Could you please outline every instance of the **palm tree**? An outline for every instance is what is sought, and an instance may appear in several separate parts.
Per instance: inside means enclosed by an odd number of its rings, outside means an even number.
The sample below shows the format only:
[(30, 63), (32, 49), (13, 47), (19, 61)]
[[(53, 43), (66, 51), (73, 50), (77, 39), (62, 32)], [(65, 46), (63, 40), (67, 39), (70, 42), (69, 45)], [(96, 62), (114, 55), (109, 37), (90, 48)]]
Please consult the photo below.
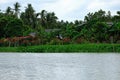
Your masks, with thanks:
[(40, 23), (39, 20), (38, 16), (39, 18), (40, 13), (35, 13), (35, 11), (32, 6), (33, 5), (29, 4), (28, 5), (25, 10), (25, 12), (21, 12), (20, 18), (22, 19), (25, 24), (26, 25), (27, 25), (34, 29), (38, 27)]
[(32, 27), (33, 27), (34, 17), (35, 12), (34, 14), (35, 11), (32, 6), (31, 4), (28, 4), (27, 8), (25, 10), (24, 16), (25, 16), (27, 23), (27, 25), (31, 26)]
[(120, 17), (120, 11), (117, 11), (117, 13)]
[(21, 12), (20, 17), (20, 19), (25, 23), (23, 24), (28, 24), (26, 17), (25, 12)]
[(47, 28), (55, 28), (56, 27), (56, 23), (58, 18), (56, 17), (54, 12), (50, 13), (47, 13), (46, 20), (47, 18), (47, 24), (48, 24)]
[(35, 10), (33, 8), (31, 4), (28, 4), (28, 6), (25, 11), (26, 15), (30, 18), (32, 18), (34, 15)]
[(56, 21), (58, 19), (54, 12), (52, 12), (51, 15), (53, 20)]
[(40, 26), (39, 18), (38, 18), (40, 14), (41, 13), (34, 13), (33, 22), (33, 28), (36, 28)]
[(58, 18), (56, 17), (54, 12), (50, 12), (48, 13), (47, 11), (43, 10), (41, 12), (41, 25), (46, 28), (54, 28), (56, 24)]
[(13, 13), (12, 8), (11, 7), (7, 7), (6, 12), (5, 10), (6, 15), (12, 15)]
[(107, 21), (111, 21), (112, 20), (112, 16), (110, 11), (108, 11), (108, 13), (106, 17)]
[(20, 9), (20, 4), (17, 2), (14, 4), (15, 16), (18, 18), (20, 10), (19, 7)]
[(47, 11), (43, 10), (42, 10), (40, 14), (41, 14), (41, 23), (42, 27), (45, 27), (46, 25), (45, 26), (46, 22), (46, 17)]

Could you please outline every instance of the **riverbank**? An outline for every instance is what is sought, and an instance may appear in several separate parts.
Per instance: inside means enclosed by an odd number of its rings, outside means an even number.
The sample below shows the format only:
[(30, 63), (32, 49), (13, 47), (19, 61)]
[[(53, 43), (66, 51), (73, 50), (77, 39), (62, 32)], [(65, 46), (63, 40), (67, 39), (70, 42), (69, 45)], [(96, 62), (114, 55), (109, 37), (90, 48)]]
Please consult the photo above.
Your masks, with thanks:
[(19, 47), (0, 47), (0, 52), (39, 52), (37, 53), (46, 52), (53, 52), (57, 53), (58, 52), (120, 52), (120, 44), (71, 44), (67, 45), (43, 45), (33, 46)]
[(22, 47), (24, 46), (20, 47), (0, 47), (0, 52), (35, 52), (39, 53), (46, 52), (54, 52), (52, 53), (56, 52), (54, 53), (61, 52), (120, 52), (120, 44), (70, 44), (68, 45), (42, 45), (34, 46), (30, 46)]

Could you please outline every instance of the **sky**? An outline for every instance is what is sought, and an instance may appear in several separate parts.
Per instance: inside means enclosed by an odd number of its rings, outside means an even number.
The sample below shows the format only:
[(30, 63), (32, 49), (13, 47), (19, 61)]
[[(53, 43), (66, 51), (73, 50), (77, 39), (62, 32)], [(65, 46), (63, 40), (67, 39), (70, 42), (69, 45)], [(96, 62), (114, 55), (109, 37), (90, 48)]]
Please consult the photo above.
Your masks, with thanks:
[(35, 12), (41, 12), (41, 10), (45, 10), (49, 12), (55, 12), (56, 16), (60, 19), (59, 20), (69, 21), (80, 20), (84, 20), (84, 16), (86, 16), (89, 12), (93, 12), (97, 11), (101, 9), (107, 11), (111, 11), (112, 15), (115, 15), (116, 13), (116, 11), (120, 11), (120, 0), (0, 0), (0, 8), (3, 12), (8, 6), (13, 7), (13, 3), (14, 4), (17, 2), (19, 2), (21, 6), (21, 10), (25, 11), (24, 10), (28, 3), (32, 4), (33, 8), (37, 11)]

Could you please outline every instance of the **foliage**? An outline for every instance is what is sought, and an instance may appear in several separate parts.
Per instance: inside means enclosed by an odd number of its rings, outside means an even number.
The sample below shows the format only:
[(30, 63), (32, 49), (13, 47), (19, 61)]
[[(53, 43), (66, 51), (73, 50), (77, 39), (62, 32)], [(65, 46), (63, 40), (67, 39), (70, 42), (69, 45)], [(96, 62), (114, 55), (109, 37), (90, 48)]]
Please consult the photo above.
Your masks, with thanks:
[(24, 27), (23, 26), (23, 22), (19, 19), (15, 18), (17, 19), (14, 19), (10, 21), (9, 22), (6, 26), (5, 31), (5, 37), (11, 37), (18, 36), (22, 36), (23, 34)]
[(14, 13), (17, 18), (18, 18), (20, 11), (19, 7), (20, 9), (20, 5), (17, 1), (14, 5), (14, 7), (15, 13)]
[(0, 38), (6, 37), (4, 36), (5, 32), (6, 23), (8, 23), (8, 22), (7, 18), (4, 17), (0, 18)]
[(96, 40), (100, 42), (105, 41), (106, 40), (106, 36), (107, 32), (108, 28), (107, 30), (108, 27), (105, 23), (101, 22), (97, 22), (97, 23), (93, 25), (93, 29), (91, 30), (93, 30), (93, 34)]
[[(17, 2), (13, 5), (13, 8), (8, 6), (4, 12), (2, 11), (0, 11), (0, 42), (1, 40), (0, 46), (8, 46), (10, 42), (9, 40), (11, 39), (14, 38), (18, 38), (25, 37), (29, 36), (30, 33), (35, 33), (38, 35), (35, 35), (35, 39), (31, 40), (23, 40), (22, 45), (25, 46), (32, 45), (49, 44), (53, 44), (57, 45), (62, 44), (62, 45), (69, 44), (88, 43), (120, 43), (120, 11), (117, 11), (117, 15), (111, 15), (111, 12), (109, 11), (107, 12), (101, 9), (93, 13), (90, 12), (85, 16), (84, 21), (80, 20), (76, 20), (72, 22), (60, 20), (62, 21), (60, 21), (54, 12), (49, 12), (45, 10), (39, 11), (41, 12), (36, 12), (32, 5), (33, 4), (28, 4), (26, 8), (25, 6), (25, 10), (20, 10), (21, 5)], [(54, 30), (55, 29), (60, 31), (55, 31), (47, 32), (47, 28), (48, 29)], [(11, 44), (18, 44), (18, 42), (14, 42)], [(59, 35), (63, 37), (60, 39)], [(4, 43), (4, 40), (7, 40), (8, 38), (8, 41), (5, 41)]]
[(0, 47), (0, 52), (96, 52), (94, 53), (98, 52), (96, 53), (101, 52), (120, 52), (120, 45), (118, 44), (81, 44), (79, 45), (73, 44), (69, 45), (46, 45), (34, 46), (20, 47), (14, 47), (16, 48), (12, 47)]

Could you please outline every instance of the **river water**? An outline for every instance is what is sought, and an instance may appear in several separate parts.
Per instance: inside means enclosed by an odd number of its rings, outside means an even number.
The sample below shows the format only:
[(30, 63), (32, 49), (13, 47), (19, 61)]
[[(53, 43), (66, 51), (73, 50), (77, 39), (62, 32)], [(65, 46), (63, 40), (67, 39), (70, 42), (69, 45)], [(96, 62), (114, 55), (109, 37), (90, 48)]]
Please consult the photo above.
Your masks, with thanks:
[(97, 54), (88, 53), (90, 54), (84, 53), (83, 55), (82, 53), (78, 54), (74, 53), (75, 54), (69, 53), (70, 54), (65, 53), (49, 54), (48, 53), (40, 54), (32, 53), (34, 54), (24, 53), (19, 54), (15, 53), (0, 53), (0, 80), (120, 80), (120, 55), (115, 53)]

